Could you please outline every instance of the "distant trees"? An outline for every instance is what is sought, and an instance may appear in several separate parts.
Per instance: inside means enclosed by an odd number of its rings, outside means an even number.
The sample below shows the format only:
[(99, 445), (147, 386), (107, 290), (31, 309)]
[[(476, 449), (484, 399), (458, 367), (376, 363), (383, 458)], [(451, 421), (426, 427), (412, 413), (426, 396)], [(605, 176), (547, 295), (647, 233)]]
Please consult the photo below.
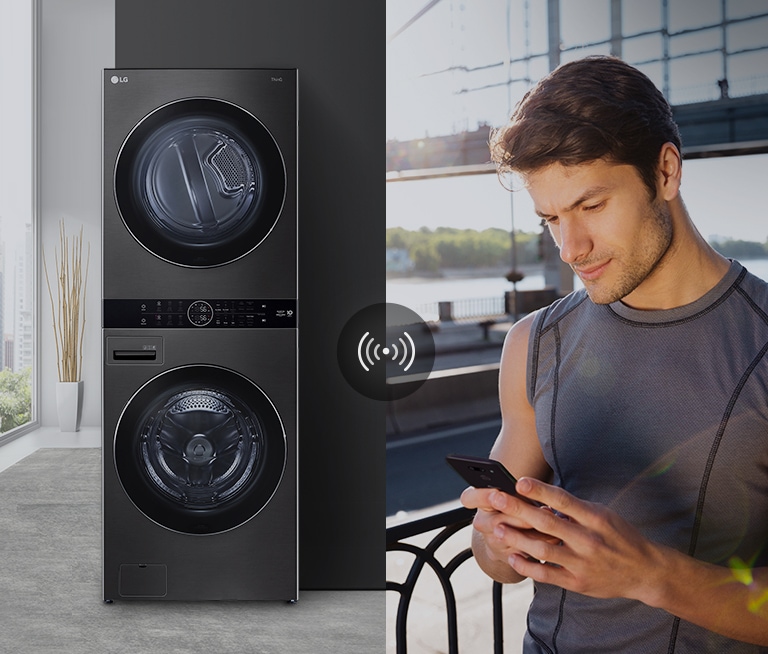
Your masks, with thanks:
[[(400, 227), (386, 229), (386, 247), (406, 249), (414, 262), (416, 271), (435, 272), (443, 268), (473, 268), (482, 267), (511, 266), (511, 236), (509, 232), (499, 228), (491, 228), (480, 231), (472, 229), (461, 229), (441, 227), (434, 230), (423, 228), (417, 231), (411, 231)], [(517, 265), (539, 261), (539, 234), (516, 232)]]
[(26, 368), (19, 372), (13, 372), (8, 369), (0, 370), (0, 434), (4, 433), (31, 420), (31, 368)]
[(746, 259), (752, 259), (768, 257), (768, 241), (762, 244), (758, 242), (739, 240), (725, 240), (712, 243), (712, 246), (719, 252), (725, 256), (739, 260)]
[[(423, 227), (415, 231), (398, 227), (386, 229), (386, 247), (407, 250), (417, 272), (435, 272), (447, 268), (512, 267), (510, 232), (496, 228), (481, 230), (440, 227), (433, 230)], [(768, 243), (739, 240), (724, 240), (711, 243), (713, 247), (725, 256), (738, 259), (768, 258)], [(541, 262), (540, 245), (541, 233), (516, 232), (516, 266)]]

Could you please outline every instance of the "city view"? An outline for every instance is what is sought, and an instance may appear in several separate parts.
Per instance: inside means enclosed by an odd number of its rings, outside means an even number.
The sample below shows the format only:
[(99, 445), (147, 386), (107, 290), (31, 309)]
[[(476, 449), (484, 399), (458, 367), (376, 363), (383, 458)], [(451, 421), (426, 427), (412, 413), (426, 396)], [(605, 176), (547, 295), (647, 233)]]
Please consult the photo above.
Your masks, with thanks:
[(33, 361), (34, 317), (33, 306), (34, 299), (33, 286), (33, 253), (31, 225), (26, 223), (24, 230), (12, 238), (9, 226), (0, 219), (0, 331), (3, 335), (3, 346), (0, 354), (0, 434), (31, 421), (31, 392)]
[[(32, 29), (31, 6), (26, 3), (12, 3), (4, 7), (4, 19), (0, 24), (0, 136), (4, 146), (4, 156), (0, 158), (0, 340), (0, 436), (31, 421), (33, 417), (33, 379), (35, 364), (36, 295), (35, 262), (33, 231), (33, 88)], [(19, 25), (29, 25), (28, 30), (18, 29)]]

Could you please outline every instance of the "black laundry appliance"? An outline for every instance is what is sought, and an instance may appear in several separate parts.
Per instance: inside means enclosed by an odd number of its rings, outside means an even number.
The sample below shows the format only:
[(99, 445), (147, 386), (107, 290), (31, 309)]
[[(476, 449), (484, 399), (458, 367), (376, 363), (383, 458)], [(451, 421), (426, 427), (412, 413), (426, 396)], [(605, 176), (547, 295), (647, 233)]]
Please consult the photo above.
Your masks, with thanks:
[(103, 173), (104, 177), (103, 219), (104, 297), (116, 299), (158, 297), (296, 298), (297, 282), (297, 70), (105, 70), (104, 77)]
[(295, 70), (248, 70), (106, 70), (104, 79), (103, 168), (103, 588), (105, 600), (298, 599), (297, 418), (297, 75)]
[[(269, 326), (259, 329), (197, 327), (195, 310), (187, 303), (173, 303), (163, 314), (183, 319), (187, 328), (106, 328), (104, 334), (103, 548), (104, 600), (145, 599), (276, 599), (297, 600), (297, 477), (296, 360), (297, 330), (281, 303), (263, 303)], [(139, 325), (146, 314), (137, 300), (107, 304), (108, 325), (132, 314)], [(233, 323), (248, 314), (230, 310)]]

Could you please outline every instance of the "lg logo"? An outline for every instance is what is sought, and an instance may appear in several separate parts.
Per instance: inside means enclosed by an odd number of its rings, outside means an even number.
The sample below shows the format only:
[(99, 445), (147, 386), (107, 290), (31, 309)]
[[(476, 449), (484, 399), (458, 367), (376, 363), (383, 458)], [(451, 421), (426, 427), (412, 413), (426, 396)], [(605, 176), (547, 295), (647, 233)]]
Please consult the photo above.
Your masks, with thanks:
[(110, 80), (112, 84), (127, 83), (129, 80), (127, 76), (118, 76), (114, 75), (116, 76), (112, 76)]

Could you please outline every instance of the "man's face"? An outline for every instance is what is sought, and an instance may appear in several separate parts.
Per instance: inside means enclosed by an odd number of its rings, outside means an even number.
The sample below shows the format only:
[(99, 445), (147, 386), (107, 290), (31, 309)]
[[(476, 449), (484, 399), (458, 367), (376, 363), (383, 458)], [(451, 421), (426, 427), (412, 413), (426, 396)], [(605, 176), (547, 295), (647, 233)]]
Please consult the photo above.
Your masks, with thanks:
[(633, 166), (597, 161), (574, 166), (552, 165), (526, 175), (526, 184), (538, 214), (548, 226), (560, 250), (561, 259), (569, 264), (582, 281), (592, 301), (598, 304), (607, 304), (624, 298), (641, 285), (657, 267), (672, 242), (672, 221), (666, 202), (650, 200), (648, 189)]

